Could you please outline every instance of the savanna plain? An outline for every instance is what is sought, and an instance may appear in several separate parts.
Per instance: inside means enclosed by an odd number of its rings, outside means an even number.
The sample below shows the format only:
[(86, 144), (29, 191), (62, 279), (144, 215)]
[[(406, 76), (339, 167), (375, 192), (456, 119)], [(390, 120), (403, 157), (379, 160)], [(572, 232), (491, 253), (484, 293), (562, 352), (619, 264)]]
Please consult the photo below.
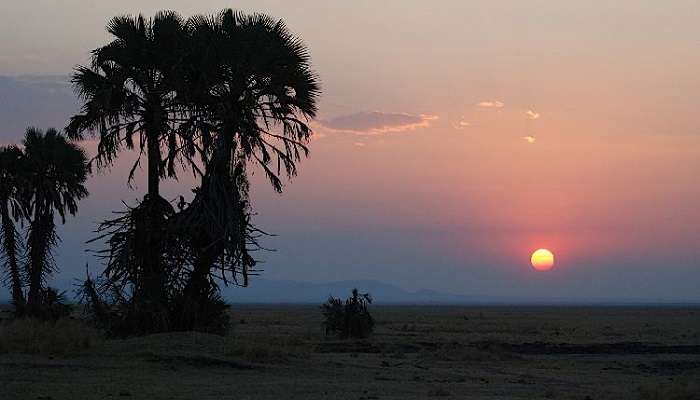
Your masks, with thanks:
[(4, 322), (0, 327), (0, 399), (310, 399), (580, 399), (700, 399), (700, 307), (577, 307), (491, 306), (379, 306), (371, 308), (377, 325), (373, 336), (362, 340), (340, 340), (324, 335), (320, 309), (311, 305), (247, 305), (232, 307), (233, 328), (227, 337), (189, 332), (160, 334), (128, 339), (106, 339), (76, 319), (61, 320), (57, 324), (23, 321)]

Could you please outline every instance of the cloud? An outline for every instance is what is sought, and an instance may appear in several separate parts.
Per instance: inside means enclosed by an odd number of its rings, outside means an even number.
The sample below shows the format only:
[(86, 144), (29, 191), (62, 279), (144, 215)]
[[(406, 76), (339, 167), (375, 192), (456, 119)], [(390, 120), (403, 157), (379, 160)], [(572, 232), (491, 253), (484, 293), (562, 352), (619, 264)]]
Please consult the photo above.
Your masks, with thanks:
[(471, 123), (465, 120), (464, 117), (461, 117), (460, 120), (453, 124), (453, 127), (456, 129), (465, 129), (471, 125)]
[(319, 132), (315, 130), (314, 131), (312, 137), (311, 135), (311, 140), (318, 140), (327, 137), (327, 135), (323, 132)]
[(540, 118), (540, 114), (532, 110), (527, 110), (526, 113), (525, 113), (528, 119), (535, 120)]
[(496, 100), (490, 100), (488, 101), (482, 101), (478, 103), (477, 104), (478, 107), (485, 108), (502, 108), (504, 107), (504, 103), (500, 101)]
[(366, 143), (362, 142), (354, 142), (353, 145), (357, 147), (365, 147), (366, 145)]
[(533, 144), (536, 142), (537, 138), (531, 135), (528, 135), (521, 138), (526, 141), (529, 144)]
[(360, 135), (377, 135), (392, 132), (400, 132), (412, 130), (429, 126), (430, 122), (437, 119), (437, 116), (423, 114), (419, 115), (415, 115), (404, 113), (389, 113), (375, 111), (371, 112), (360, 112), (348, 115), (340, 116), (327, 120), (320, 121), (321, 125), (330, 130), (334, 131), (354, 133)]

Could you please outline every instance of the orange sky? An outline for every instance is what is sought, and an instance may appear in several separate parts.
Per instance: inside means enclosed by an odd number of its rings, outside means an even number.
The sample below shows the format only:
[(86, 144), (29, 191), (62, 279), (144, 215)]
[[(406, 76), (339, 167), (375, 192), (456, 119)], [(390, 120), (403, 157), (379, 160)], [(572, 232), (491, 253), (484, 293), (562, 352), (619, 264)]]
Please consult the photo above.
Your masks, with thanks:
[[(698, 299), (700, 240), (700, 127), (696, 120), (700, 104), (700, 6), (697, 1), (642, 2), (456, 1), (301, 1), (240, 1), (235, 4), (248, 11), (263, 11), (282, 18), (307, 42), (324, 90), (311, 158), (302, 163), (300, 174), (281, 197), (259, 183), (253, 189), (261, 226), (280, 235), (269, 243), (280, 251), (267, 256), (267, 277), (319, 281), (362, 278), (391, 281), (409, 288), (434, 288), (464, 293), (552, 297)], [(87, 1), (35, 1), (4, 6), (0, 21), (0, 75), (66, 75), (74, 64), (85, 62), (89, 50), (107, 41), (102, 29), (109, 15), (172, 8), (189, 15), (232, 5), (223, 1), (151, 1), (147, 7), (134, 0), (94, 5)], [(65, 228), (77, 234), (118, 206), (119, 197), (133, 201), (142, 192), (128, 193), (121, 166), (107, 176), (93, 179), (92, 194), (80, 223)], [(529, 252), (542, 246), (554, 251), (558, 265), (547, 276), (531, 274)], [(65, 256), (82, 266), (84, 256)], [(64, 254), (79, 254), (80, 248)]]

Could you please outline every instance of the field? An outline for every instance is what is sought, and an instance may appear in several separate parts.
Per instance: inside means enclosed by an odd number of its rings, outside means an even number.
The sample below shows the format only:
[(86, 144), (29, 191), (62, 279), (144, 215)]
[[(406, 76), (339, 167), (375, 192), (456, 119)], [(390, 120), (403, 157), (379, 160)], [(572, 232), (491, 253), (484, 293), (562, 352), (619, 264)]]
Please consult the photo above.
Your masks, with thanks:
[(0, 379), (0, 398), (5, 399), (363, 399), (672, 399), (700, 399), (700, 312), (700, 308), (566, 307), (455, 307), (441, 306), (373, 307), (378, 329), (369, 340), (345, 341), (324, 338), (318, 306), (267, 305), (263, 306), (237, 306), (233, 310), (235, 324), (229, 337), (190, 333), (163, 334), (120, 340), (104, 340), (74, 321), (58, 326), (50, 337), (31, 337), (32, 328), (0, 327)]

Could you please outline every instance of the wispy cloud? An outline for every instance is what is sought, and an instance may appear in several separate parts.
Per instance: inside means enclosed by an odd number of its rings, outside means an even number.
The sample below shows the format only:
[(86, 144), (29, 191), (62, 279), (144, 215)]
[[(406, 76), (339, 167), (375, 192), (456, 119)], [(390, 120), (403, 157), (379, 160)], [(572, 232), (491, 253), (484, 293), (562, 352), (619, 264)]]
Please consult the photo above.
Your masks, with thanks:
[(327, 129), (340, 132), (348, 132), (360, 135), (378, 135), (386, 133), (408, 131), (429, 126), (430, 122), (437, 119), (437, 116), (424, 114), (416, 115), (405, 113), (390, 113), (375, 111), (371, 112), (360, 112), (348, 115), (340, 116), (327, 120), (320, 121), (321, 125)]
[(456, 129), (465, 129), (471, 125), (471, 123), (467, 121), (466, 121), (464, 117), (461, 117), (460, 120), (454, 123), (453, 126)]
[(529, 135), (525, 136), (521, 138), (526, 141), (529, 144), (534, 144), (536, 141), (537, 140), (535, 136)]
[(327, 135), (326, 133), (315, 130), (314, 131), (312, 137), (311, 135), (311, 140), (319, 140), (324, 138), (328, 136)]
[(504, 107), (504, 103), (500, 101), (496, 100), (489, 100), (487, 101), (482, 101), (478, 103), (477, 104), (478, 107), (485, 108), (502, 108)]
[(354, 142), (353, 145), (357, 147), (365, 147), (366, 145), (366, 143), (362, 142)]
[(525, 114), (528, 119), (535, 120), (540, 118), (540, 113), (536, 112), (532, 110), (527, 110)]

